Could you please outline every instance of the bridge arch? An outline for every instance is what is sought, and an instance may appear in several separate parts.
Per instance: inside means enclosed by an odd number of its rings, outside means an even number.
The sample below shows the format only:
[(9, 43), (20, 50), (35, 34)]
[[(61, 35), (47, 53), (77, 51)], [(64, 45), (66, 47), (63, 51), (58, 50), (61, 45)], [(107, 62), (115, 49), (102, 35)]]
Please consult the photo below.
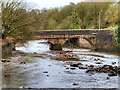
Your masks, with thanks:
[(49, 49), (52, 50), (62, 50), (62, 45), (60, 43), (56, 43), (54, 44), (50, 42), (49, 43)]
[(47, 39), (49, 44), (49, 49), (52, 50), (62, 50), (62, 48), (63, 44), (67, 41), (65, 40), (69, 40), (67, 38), (63, 39), (62, 38), (60, 39)]
[(94, 38), (95, 39), (87, 38), (83, 37), (83, 39), (85, 39), (88, 43), (89, 41), (90, 47), (91, 45), (91, 50), (96, 50), (96, 39)]
[[(75, 46), (80, 46), (77, 44), (81, 44), (80, 43), (78, 39), (80, 38), (76, 37), (72, 37), (74, 38), (66, 38), (62, 39), (64, 38), (54, 39), (47, 39), (49, 43), (49, 49), (52, 50), (62, 50), (62, 48), (67, 41), (68, 41)], [(95, 38), (91, 38), (83, 37), (82, 38), (87, 41), (90, 45), (91, 47), (90, 46), (91, 50), (96, 50), (96, 47)]]
[[(88, 47), (92, 50), (95, 50), (96, 48), (96, 42), (95, 38), (94, 38), (80, 37), (83, 39), (87, 41), (90, 45), (90, 47)], [(65, 42), (73, 44), (75, 46), (81, 47), (80, 46), (80, 45), (79, 39), (81, 38), (75, 37), (74, 38), (70, 38), (64, 42), (67, 43)], [(66, 46), (66, 45), (65, 44), (65, 46)]]

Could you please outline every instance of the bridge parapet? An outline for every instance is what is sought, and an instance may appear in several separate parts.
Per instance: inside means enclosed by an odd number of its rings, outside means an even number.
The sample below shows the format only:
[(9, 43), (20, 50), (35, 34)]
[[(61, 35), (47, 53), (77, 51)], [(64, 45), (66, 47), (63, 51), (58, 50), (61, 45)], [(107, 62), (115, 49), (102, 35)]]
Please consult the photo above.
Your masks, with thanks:
[(115, 46), (113, 41), (114, 33), (115, 30), (111, 29), (88, 29), (82, 30), (82, 29), (80, 30), (56, 30), (58, 31), (54, 30), (44, 30), (35, 32), (36, 37), (39, 39), (46, 39), (53, 44), (60, 43), (61, 45), (65, 44), (63, 43), (70, 38), (83, 38), (88, 41), (91, 45), (95, 45), (93, 46), (99, 50), (106, 49), (108, 48), (111, 49), (111, 46), (113, 50)]
[(39, 30), (34, 33), (37, 35), (92, 35), (93, 33), (106, 32), (107, 31), (108, 32), (115, 31), (112, 29), (73, 29), (75, 30), (71, 29), (73, 30), (67, 29), (69, 30)]

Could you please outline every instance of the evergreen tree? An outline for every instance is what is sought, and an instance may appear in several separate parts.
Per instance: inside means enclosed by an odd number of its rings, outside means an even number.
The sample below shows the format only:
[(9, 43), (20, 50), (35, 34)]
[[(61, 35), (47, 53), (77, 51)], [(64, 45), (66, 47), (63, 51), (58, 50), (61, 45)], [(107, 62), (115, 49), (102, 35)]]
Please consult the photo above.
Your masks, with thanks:
[(72, 22), (71, 29), (80, 29), (80, 24), (78, 15), (76, 11), (72, 12)]

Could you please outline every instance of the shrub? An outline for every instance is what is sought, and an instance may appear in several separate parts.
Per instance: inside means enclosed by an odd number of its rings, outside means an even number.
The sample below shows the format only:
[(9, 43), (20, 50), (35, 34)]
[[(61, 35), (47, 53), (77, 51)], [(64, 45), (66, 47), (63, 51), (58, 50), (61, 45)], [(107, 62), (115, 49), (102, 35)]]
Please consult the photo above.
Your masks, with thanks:
[(115, 42), (115, 44), (118, 45), (116, 46), (120, 48), (120, 25), (117, 29), (116, 27), (115, 34), (114, 40)]

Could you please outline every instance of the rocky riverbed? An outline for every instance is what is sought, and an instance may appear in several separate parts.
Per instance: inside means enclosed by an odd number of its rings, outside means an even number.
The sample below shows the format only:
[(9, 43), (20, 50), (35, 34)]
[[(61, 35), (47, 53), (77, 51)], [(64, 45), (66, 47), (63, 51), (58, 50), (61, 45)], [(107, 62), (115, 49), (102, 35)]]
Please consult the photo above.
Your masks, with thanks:
[(6, 57), (6, 59), (2, 59), (1, 61), (3, 65), (3, 74), (2, 72), (3, 86), (5, 88), (118, 88), (118, 84), (119, 74), (120, 69), (118, 61), (119, 56), (117, 56), (117, 54), (106, 53), (102, 52), (93, 52), (88, 49), (78, 49), (64, 48), (63, 51), (50, 51), (49, 48), (48, 44), (42, 42), (47, 42), (43, 40), (35, 40), (37, 41), (32, 41), (28, 42), (25, 46), (16, 48), (17, 51), (13, 51), (13, 56), (9, 57)]

